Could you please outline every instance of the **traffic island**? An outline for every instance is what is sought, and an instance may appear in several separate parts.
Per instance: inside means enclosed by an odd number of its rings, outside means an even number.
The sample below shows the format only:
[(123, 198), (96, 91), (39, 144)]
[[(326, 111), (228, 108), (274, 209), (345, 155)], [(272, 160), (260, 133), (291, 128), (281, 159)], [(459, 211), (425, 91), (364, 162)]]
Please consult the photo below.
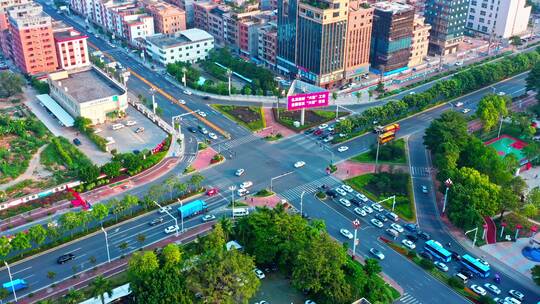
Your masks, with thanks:
[(223, 156), (216, 151), (212, 147), (208, 146), (203, 150), (198, 152), (197, 156), (193, 162), (184, 172), (186, 174), (193, 173), (191, 172), (200, 171), (206, 169), (211, 166), (218, 164), (225, 160)]
[[(276, 121), (283, 126), (295, 132), (303, 131), (307, 129), (336, 119), (336, 114), (334, 111), (316, 110), (305, 110), (305, 118), (303, 126), (296, 127), (294, 122), (299, 122), (301, 118), (301, 110), (293, 111), (289, 111), (279, 108), (281, 109), (273, 109), (273, 114)], [(346, 116), (350, 114), (349, 112), (339, 112), (338, 117)]]
[(236, 123), (245, 127), (251, 131), (254, 132), (261, 130), (265, 128), (265, 120), (263, 112), (261, 107), (249, 107), (241, 106), (223, 105), (215, 104), (211, 106), (217, 110)]

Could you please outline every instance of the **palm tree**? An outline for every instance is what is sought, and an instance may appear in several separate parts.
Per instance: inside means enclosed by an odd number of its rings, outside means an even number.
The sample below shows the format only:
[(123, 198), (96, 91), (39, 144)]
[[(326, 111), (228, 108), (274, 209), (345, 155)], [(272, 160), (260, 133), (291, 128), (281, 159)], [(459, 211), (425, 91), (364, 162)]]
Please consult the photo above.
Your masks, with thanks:
[(129, 244), (125, 241), (124, 241), (118, 245), (119, 249), (122, 250), (124, 256), (124, 254), (126, 249), (128, 248)]
[(108, 296), (108, 297), (112, 297), (113, 290), (111, 282), (102, 276), (100, 275), (95, 278), (90, 284), (90, 295), (94, 298), (98, 298), (101, 300), (102, 304), (105, 304), (105, 294), (109, 295)]
[(222, 217), (219, 221), (219, 222), (221, 225), (226, 237), (228, 240), (233, 232), (233, 223), (230, 217)]
[(62, 302), (66, 304), (77, 304), (84, 300), (84, 296), (81, 291), (75, 290), (71, 290), (63, 297), (63, 301)]

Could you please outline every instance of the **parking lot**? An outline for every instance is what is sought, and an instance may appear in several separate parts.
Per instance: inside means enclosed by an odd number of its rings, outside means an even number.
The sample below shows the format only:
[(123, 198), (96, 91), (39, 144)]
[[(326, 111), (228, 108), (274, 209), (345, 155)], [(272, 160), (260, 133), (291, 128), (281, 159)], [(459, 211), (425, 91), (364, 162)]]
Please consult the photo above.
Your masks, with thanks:
[[(112, 138), (113, 143), (108, 145), (110, 151), (111, 150), (115, 149), (120, 153), (125, 153), (137, 150), (141, 151), (145, 149), (151, 149), (166, 138), (167, 134), (150, 120), (131, 106), (130, 105), (126, 111), (127, 115), (125, 118), (112, 122), (105, 123), (95, 127), (101, 131), (97, 134), (106, 139)], [(113, 130), (113, 125), (120, 124), (125, 126), (117, 130)], [(128, 126), (128, 121), (136, 123), (134, 125)], [(135, 132), (138, 130), (142, 130), (144, 131)]]

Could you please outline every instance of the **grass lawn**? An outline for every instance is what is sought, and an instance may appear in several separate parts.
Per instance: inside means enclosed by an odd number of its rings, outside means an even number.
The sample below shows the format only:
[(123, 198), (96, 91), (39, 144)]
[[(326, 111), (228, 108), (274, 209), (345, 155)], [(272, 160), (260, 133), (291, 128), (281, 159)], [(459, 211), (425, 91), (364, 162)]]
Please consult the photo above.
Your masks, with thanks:
[[(279, 123), (292, 130), (297, 131), (301, 131), (327, 122), (332, 120), (336, 118), (335, 112), (331, 111), (319, 110), (305, 110), (305, 122), (304, 126), (297, 127), (293, 126), (295, 121), (300, 121), (301, 111), (288, 111), (284, 109), (279, 109), (279, 119), (277, 119), (277, 110), (273, 109), (274, 116)], [(348, 112), (339, 112), (339, 117), (345, 116), (349, 114)]]
[[(379, 163), (384, 164), (406, 164), (407, 160), (405, 150), (405, 139), (398, 139), (400, 140), (393, 141), (385, 145), (379, 146)], [(375, 163), (376, 153), (376, 146), (369, 151), (358, 155), (350, 159), (353, 161), (365, 163)]]
[(519, 237), (526, 237), (530, 235), (530, 228), (534, 225), (530, 222), (523, 216), (516, 213), (511, 213), (504, 216), (503, 220), (507, 225), (505, 228), (502, 239), (499, 237), (501, 229), (500, 223), (501, 223), (500, 217), (494, 220), (497, 230), (496, 236), (498, 241), (503, 241), (506, 235), (510, 235), (513, 240), (516, 232), (516, 226), (519, 224), (523, 226), (519, 233)]
[(252, 131), (258, 131), (265, 128), (265, 124), (264, 115), (261, 107), (246, 107), (238, 106), (220, 105), (216, 104), (211, 106), (228, 117), (232, 120), (245, 127)]
[[(374, 201), (380, 201), (396, 194), (396, 202), (394, 212), (399, 215), (402, 219), (409, 221), (414, 221), (416, 217), (414, 207), (414, 200), (412, 194), (412, 184), (410, 176), (408, 173), (370, 173), (354, 177), (345, 181), (345, 183), (349, 185), (359, 192), (363, 193)], [(393, 200), (388, 200), (382, 203), (387, 209), (391, 210), (392, 206)]]
[(257, 197), (266, 197), (270, 196), (274, 194), (275, 193), (266, 189), (263, 189), (257, 192), (257, 193), (252, 196)]

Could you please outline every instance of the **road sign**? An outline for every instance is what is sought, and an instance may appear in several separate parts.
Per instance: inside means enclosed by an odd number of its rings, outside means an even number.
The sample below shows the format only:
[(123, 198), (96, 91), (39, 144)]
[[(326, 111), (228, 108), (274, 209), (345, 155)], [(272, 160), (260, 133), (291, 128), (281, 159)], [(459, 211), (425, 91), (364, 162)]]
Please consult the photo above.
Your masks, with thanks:
[(328, 106), (329, 102), (329, 91), (322, 91), (322, 92), (299, 94), (288, 96), (287, 110), (291, 111), (311, 108)]

